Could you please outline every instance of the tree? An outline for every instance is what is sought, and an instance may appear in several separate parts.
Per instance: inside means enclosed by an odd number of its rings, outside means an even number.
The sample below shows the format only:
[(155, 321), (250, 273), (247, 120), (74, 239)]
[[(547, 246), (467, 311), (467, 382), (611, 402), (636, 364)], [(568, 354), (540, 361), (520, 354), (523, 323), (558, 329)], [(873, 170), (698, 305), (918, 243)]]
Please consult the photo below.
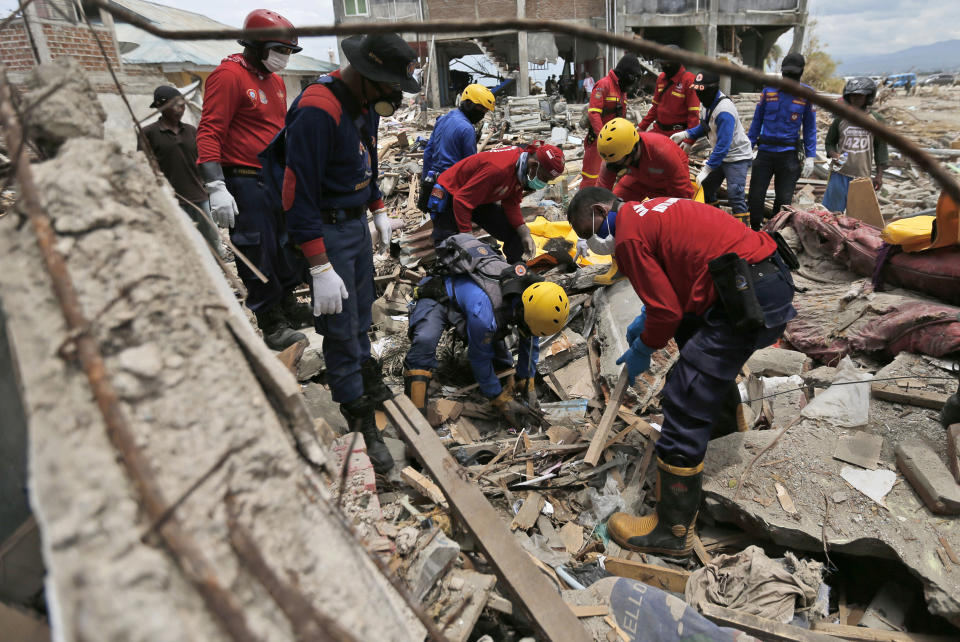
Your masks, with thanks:
[(805, 68), (802, 81), (819, 91), (831, 93), (841, 93), (844, 85), (843, 78), (835, 76), (837, 62), (827, 53), (822, 48), (822, 44), (818, 36), (815, 32), (817, 21), (813, 19), (808, 21), (807, 28), (807, 40), (804, 48)]
[(783, 52), (779, 45), (775, 43), (772, 46), (764, 62), (764, 69), (770, 71), (776, 72), (779, 61), (783, 56)]

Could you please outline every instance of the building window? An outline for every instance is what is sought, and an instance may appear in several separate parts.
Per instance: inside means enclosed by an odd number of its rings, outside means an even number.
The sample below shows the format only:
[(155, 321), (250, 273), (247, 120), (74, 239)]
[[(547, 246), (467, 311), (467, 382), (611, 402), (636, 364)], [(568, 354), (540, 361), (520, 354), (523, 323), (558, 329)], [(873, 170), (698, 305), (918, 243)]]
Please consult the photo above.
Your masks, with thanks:
[(363, 16), (368, 15), (367, 6), (367, 0), (344, 0), (344, 12), (346, 16)]

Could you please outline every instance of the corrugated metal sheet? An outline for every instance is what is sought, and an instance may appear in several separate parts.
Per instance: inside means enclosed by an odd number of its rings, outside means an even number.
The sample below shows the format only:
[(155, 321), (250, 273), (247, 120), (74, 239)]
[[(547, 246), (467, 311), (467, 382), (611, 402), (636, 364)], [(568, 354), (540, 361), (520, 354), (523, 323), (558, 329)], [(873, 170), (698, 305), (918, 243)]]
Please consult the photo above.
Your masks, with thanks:
[[(154, 64), (187, 63), (203, 67), (215, 68), (227, 56), (243, 49), (235, 42), (230, 40), (178, 41), (161, 39), (129, 24), (116, 23), (115, 28), (117, 40), (121, 43), (131, 43), (139, 45), (121, 56), (124, 64)], [(164, 29), (183, 30), (228, 28), (230, 27), (199, 14), (139, 0), (113, 0), (114, 3), (140, 15)], [(336, 69), (337, 65), (300, 54), (291, 56), (287, 72), (323, 73)]]

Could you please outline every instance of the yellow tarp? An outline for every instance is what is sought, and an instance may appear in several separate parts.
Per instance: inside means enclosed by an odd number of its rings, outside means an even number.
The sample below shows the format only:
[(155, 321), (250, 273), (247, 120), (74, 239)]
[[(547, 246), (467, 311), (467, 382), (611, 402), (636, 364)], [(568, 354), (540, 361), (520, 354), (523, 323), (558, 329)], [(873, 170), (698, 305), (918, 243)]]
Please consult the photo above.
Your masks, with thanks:
[(881, 233), (883, 240), (889, 244), (901, 246), (904, 252), (919, 252), (930, 249), (960, 244), (960, 223), (958, 223), (958, 207), (944, 191), (938, 200), (936, 216), (916, 216), (895, 221), (885, 226)]

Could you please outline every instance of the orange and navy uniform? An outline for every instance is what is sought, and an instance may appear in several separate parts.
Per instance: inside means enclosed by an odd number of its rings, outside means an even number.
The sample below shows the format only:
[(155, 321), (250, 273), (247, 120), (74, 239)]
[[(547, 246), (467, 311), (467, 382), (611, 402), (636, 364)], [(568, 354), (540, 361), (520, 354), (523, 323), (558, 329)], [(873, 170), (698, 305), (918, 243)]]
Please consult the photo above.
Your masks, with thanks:
[(340, 92), (348, 104), (343, 104), (329, 87), (333, 83), (340, 83), (340, 71), (335, 71), (306, 88), (292, 104), (286, 119), (285, 152), (286, 165), (282, 183), (282, 203), (285, 210), (290, 240), (299, 245), (307, 259), (325, 252), (321, 211), (344, 210), (366, 207), (372, 212), (385, 206), (376, 179), (378, 170), (376, 153), (379, 118), (372, 110), (361, 108), (347, 91)]
[(651, 107), (639, 125), (639, 131), (646, 131), (653, 125), (652, 132), (671, 134), (676, 132), (695, 128), (699, 123), (700, 102), (693, 87), (695, 76), (681, 67), (678, 72), (668, 80), (663, 72), (658, 77)]
[(198, 163), (216, 162), (225, 167), (235, 166), (261, 168), (257, 156), (283, 127), (287, 104), (284, 82), (278, 75), (257, 70), (240, 54), (233, 54), (224, 59), (206, 80), (202, 113), (197, 130)]
[(590, 124), (590, 131), (585, 142), (581, 187), (591, 186), (595, 184), (599, 175), (602, 164), (596, 145), (596, 137), (605, 124), (614, 118), (626, 116), (626, 97), (620, 87), (618, 77), (612, 69), (608, 74), (596, 83), (590, 97), (588, 108), (588, 117)]

